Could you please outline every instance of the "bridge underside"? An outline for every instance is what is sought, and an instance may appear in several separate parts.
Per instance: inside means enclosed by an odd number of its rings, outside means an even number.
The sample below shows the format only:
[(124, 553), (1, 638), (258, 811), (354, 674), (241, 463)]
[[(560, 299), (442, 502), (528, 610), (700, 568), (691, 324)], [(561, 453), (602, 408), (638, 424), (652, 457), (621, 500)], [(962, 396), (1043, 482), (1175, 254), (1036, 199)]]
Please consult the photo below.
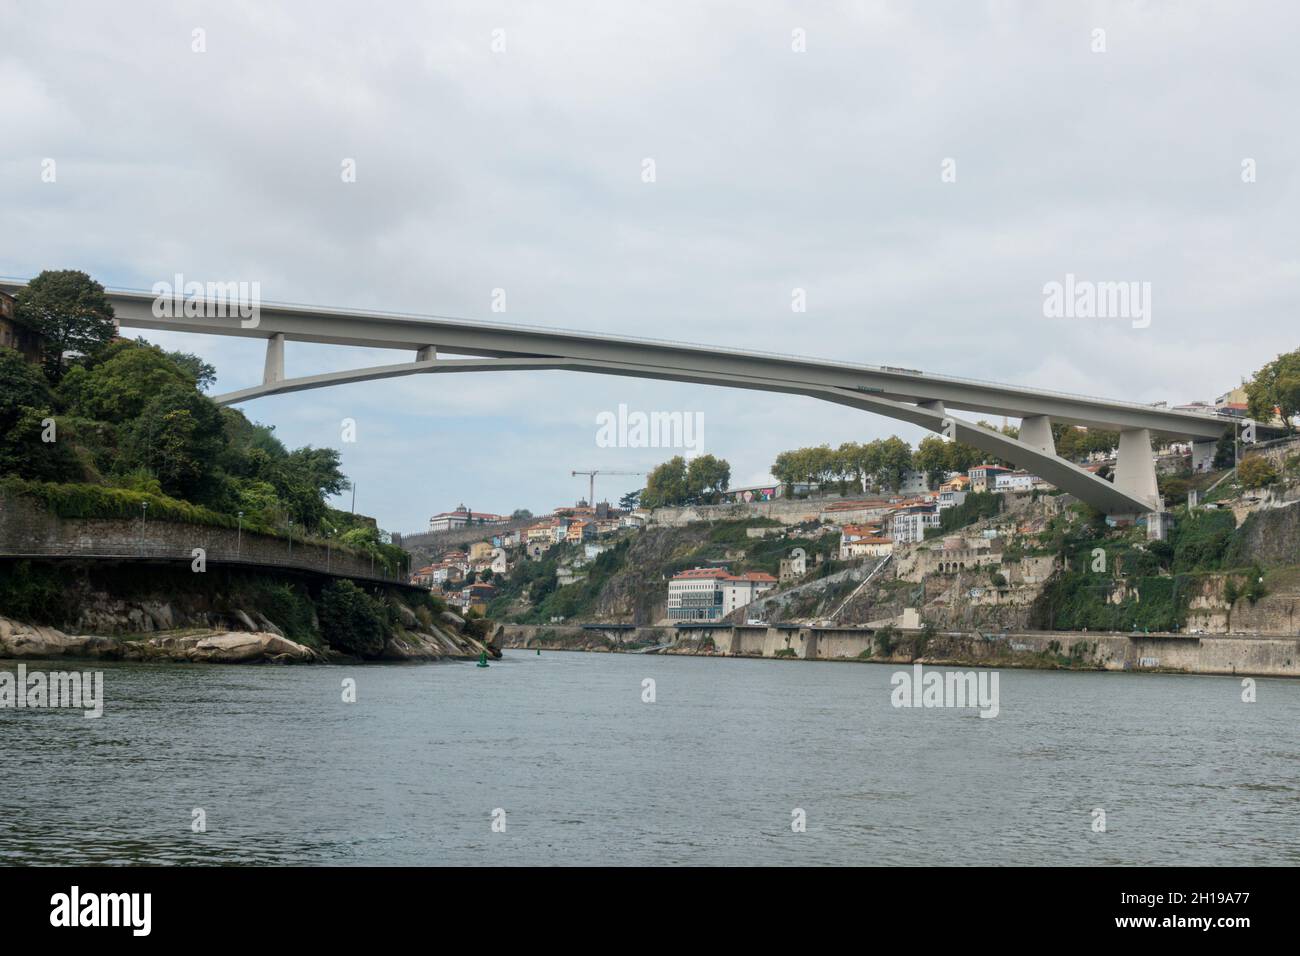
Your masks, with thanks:
[(1149, 429), (1123, 430), (1116, 480), (1113, 484), (1056, 455), (1051, 437), (1050, 422), (1045, 415), (1023, 419), (1024, 437), (1019, 439), (948, 414), (939, 401), (911, 405), (848, 389), (729, 374), (676, 371), (655, 366), (555, 358), (437, 359), (431, 351), (417, 361), (327, 373), (288, 379), (282, 374), (282, 353), (274, 343), (268, 347), (268, 370), (264, 384), (213, 397), (219, 404), (230, 405), (262, 397), (351, 383), (418, 374), (445, 374), (480, 372), (562, 370), (694, 383), (806, 396), (836, 404), (872, 412), (917, 425), (1009, 461), (1110, 515), (1135, 516), (1157, 508), (1157, 492)]

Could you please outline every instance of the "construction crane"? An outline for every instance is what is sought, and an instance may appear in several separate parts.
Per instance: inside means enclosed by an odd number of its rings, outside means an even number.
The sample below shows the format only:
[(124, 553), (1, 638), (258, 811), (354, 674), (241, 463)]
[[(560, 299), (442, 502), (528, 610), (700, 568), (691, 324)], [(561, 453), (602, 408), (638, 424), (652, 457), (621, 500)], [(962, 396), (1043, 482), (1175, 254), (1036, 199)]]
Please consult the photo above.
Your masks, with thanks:
[(572, 470), (571, 476), (585, 475), (589, 476), (589, 492), (588, 505), (595, 508), (594, 486), (595, 476), (600, 475), (641, 476), (647, 475), (643, 472), (603, 470)]

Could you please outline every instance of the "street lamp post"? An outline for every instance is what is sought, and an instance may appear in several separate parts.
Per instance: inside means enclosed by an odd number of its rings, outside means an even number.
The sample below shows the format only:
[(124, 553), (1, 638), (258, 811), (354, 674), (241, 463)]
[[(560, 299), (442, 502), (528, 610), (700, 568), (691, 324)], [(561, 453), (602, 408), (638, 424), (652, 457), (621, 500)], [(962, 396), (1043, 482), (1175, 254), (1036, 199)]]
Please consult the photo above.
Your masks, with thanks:
[(288, 549), (290, 560), (292, 559), (293, 525), (293, 521), (291, 517), (288, 520), (288, 534), (289, 538)]
[(140, 548), (142, 555), (145, 550), (145, 529), (148, 501), (141, 501), (142, 517), (140, 535)]
[(242, 519), (244, 516), (244, 512), (242, 510), (237, 513), (238, 520), (237, 529), (237, 560), (241, 559), (242, 551)]

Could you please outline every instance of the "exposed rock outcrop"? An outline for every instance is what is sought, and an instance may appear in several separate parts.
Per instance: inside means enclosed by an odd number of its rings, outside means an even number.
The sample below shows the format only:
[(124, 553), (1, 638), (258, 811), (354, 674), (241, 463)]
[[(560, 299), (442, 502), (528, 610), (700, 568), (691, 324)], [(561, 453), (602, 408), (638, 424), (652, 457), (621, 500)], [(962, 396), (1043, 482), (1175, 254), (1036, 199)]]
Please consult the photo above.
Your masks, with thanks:
[(239, 632), (216, 632), (154, 636), (131, 639), (112, 637), (68, 635), (55, 628), (24, 624), (0, 617), (0, 658), (46, 659), (63, 657), (110, 660), (164, 660), (221, 663), (271, 662), (275, 663), (306, 662), (323, 659), (319, 652), (274, 633), (261, 631)]

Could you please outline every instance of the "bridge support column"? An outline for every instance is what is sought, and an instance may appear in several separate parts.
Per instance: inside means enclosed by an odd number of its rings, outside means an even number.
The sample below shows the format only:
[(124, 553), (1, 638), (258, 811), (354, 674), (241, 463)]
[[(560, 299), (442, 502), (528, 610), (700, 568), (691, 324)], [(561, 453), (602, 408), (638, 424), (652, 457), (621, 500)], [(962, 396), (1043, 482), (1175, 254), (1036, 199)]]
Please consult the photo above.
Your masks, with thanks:
[(1019, 433), (1019, 440), (1045, 453), (1055, 455), (1056, 451), (1049, 417), (1044, 415), (1028, 416), (1022, 418)]
[(285, 377), (284, 366), (284, 350), (285, 338), (283, 333), (277, 333), (268, 338), (264, 370), (263, 384), (268, 385), (283, 381)]
[(429, 361), (433, 361), (437, 359), (437, 346), (426, 346), (419, 349), (417, 352), (416, 360), (420, 362)]
[(1212, 471), (1217, 443), (1212, 441), (1199, 442), (1192, 441), (1191, 468), (1194, 473)]
[(1121, 430), (1114, 484), (1117, 489), (1148, 502), (1153, 509), (1157, 507), (1158, 489), (1149, 430), (1143, 428)]
[(927, 400), (916, 403), (918, 407), (931, 411), (945, 417), (945, 421), (939, 431), (940, 436), (946, 441), (951, 440), (955, 437), (953, 433), (955, 430), (947, 418), (946, 408), (941, 400)]

